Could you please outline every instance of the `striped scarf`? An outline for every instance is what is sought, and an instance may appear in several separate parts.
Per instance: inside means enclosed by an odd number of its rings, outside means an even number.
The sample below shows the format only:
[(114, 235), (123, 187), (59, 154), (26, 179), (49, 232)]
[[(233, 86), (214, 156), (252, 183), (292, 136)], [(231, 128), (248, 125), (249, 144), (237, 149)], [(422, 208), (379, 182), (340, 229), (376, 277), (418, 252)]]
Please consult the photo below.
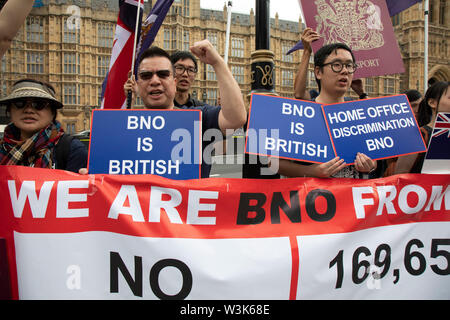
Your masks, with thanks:
[(0, 165), (18, 165), (43, 168), (53, 168), (52, 152), (64, 132), (59, 121), (55, 121), (26, 140), (20, 141), (20, 130), (11, 123), (5, 128), (4, 136), (1, 142), (0, 151)]

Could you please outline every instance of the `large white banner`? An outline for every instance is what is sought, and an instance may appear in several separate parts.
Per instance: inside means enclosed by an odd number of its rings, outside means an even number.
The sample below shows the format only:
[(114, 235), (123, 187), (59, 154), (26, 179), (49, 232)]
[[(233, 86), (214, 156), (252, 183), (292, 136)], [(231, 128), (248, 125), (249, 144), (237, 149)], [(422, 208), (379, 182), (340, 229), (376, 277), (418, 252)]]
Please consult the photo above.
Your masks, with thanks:
[(23, 299), (176, 299), (199, 300), (390, 299), (450, 299), (450, 191), (448, 175), (402, 175), (372, 180), (302, 178), (275, 180), (249, 180), (233, 179), (211, 179), (179, 181), (148, 175), (79, 175), (63, 171), (9, 166), (1, 166), (0, 201), (2, 208), (0, 219), (0, 238), (6, 239), (13, 297)]

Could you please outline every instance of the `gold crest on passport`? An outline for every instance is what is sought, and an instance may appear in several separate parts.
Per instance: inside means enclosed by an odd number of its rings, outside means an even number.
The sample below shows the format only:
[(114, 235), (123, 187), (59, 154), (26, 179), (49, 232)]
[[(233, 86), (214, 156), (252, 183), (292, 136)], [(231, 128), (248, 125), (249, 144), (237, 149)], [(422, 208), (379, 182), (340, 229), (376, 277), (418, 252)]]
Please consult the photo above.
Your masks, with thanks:
[(314, 16), (317, 23), (317, 30), (319, 34), (323, 35), (326, 40), (324, 44), (340, 42), (345, 43), (350, 46), (353, 50), (370, 50), (384, 46), (383, 29), (383, 25), (381, 21), (381, 8), (369, 0), (337, 0), (333, 1), (319, 0), (314, 0), (317, 7), (317, 15)]

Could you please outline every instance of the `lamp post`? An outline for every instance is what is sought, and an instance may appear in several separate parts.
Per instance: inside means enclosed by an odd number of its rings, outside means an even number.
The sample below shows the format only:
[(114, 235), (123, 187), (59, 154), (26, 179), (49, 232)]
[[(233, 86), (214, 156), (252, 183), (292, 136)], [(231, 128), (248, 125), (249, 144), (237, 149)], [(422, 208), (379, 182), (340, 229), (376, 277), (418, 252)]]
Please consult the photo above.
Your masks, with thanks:
[(255, 0), (256, 13), (255, 20), (255, 51), (251, 53), (251, 70), (252, 74), (251, 93), (264, 93), (275, 94), (274, 85), (275, 85), (274, 62), (274, 53), (270, 49), (270, 0)]
[(429, 0), (424, 0), (424, 79), (423, 90), (424, 94), (425, 94), (428, 88), (428, 52), (429, 30)]
[[(276, 95), (274, 88), (275, 84), (274, 61), (274, 54), (270, 49), (270, 0), (255, 0), (256, 15), (255, 16), (255, 51), (251, 53), (251, 72), (252, 76), (251, 85), (251, 93), (263, 93)], [(242, 178), (259, 178), (264, 179), (279, 178), (278, 174), (270, 173), (267, 163), (262, 163), (260, 156), (245, 154), (242, 170)]]

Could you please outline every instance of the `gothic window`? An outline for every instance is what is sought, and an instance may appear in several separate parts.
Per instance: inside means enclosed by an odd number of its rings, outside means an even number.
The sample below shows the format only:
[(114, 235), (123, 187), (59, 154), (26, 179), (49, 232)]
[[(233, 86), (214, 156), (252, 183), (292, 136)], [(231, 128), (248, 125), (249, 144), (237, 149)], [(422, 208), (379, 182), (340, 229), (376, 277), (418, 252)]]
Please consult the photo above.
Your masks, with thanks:
[(235, 66), (235, 65), (231, 67), (231, 70), (234, 77), (237, 82), (237, 83), (242, 84), (244, 83), (244, 67), (242, 66)]
[(97, 44), (99, 47), (103, 47), (112, 48), (114, 36), (114, 26), (113, 24), (105, 23), (98, 23), (97, 26)]
[(43, 43), (44, 41), (44, 22), (43, 18), (36, 16), (32, 16), (27, 18), (26, 23), (26, 30), (27, 28), (26, 34), (27, 40), (28, 42)]
[(27, 73), (36, 74), (40, 74), (44, 73), (44, 54), (40, 52), (27, 52)]
[(291, 54), (287, 55), (286, 53), (294, 46), (292, 43), (283, 42), (285, 43), (282, 43), (282, 61), (285, 62), (293, 62), (293, 55)]
[(240, 38), (232, 38), (231, 41), (231, 56), (233, 57), (244, 58), (244, 39)]
[(293, 72), (292, 70), (284, 69), (282, 71), (282, 86), (286, 86), (293, 87)]

